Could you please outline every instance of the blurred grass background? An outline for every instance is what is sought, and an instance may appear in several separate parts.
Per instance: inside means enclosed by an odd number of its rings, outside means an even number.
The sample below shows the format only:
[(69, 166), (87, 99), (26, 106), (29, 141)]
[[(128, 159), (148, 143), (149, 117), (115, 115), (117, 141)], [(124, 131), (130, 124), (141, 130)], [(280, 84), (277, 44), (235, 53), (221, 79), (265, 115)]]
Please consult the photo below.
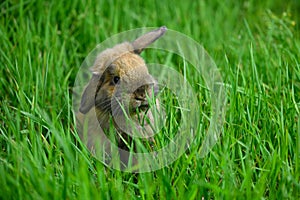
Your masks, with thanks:
[[(0, 104), (0, 199), (9, 199), (177, 199), (298, 199), (300, 187), (300, 121), (299, 117), (300, 95), (300, 42), (299, 38), (300, 2), (296, 0), (236, 1), (231, 0), (221, 1), (120, 1), (13, 1), (0, 2)], [(71, 90), (78, 70), (85, 57), (99, 43), (114, 34), (131, 29), (143, 27), (156, 27), (162, 25), (188, 35), (203, 45), (216, 63), (222, 74), (227, 87), (228, 103), (224, 133), (221, 139), (208, 156), (202, 159), (197, 156), (198, 147), (194, 146), (191, 150), (169, 166), (153, 173), (132, 174), (109, 170), (96, 160), (83, 148), (77, 143), (71, 101)], [(190, 84), (198, 85), (197, 81)]]

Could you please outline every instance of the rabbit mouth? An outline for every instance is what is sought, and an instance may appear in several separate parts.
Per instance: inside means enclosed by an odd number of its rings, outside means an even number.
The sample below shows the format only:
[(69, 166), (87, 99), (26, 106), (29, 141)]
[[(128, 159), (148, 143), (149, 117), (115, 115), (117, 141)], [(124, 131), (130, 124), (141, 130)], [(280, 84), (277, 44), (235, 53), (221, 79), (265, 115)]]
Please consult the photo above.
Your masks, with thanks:
[(147, 103), (148, 104), (140, 105), (138, 108), (138, 110), (147, 111), (145, 110), (149, 109), (149, 104)]
[(135, 100), (133, 107), (133, 109), (135, 112), (146, 111), (149, 109), (149, 104), (147, 100)]

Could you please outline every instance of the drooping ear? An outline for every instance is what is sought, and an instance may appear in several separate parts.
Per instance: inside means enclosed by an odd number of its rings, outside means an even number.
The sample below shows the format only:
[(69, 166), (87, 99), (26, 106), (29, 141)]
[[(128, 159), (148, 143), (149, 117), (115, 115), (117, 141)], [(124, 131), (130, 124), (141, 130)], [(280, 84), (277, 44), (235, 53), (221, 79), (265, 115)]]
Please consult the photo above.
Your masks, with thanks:
[(97, 90), (98, 87), (101, 86), (102, 82), (101, 84), (100, 76), (97, 74), (93, 74), (93, 75), (89, 83), (85, 89), (85, 90), (83, 93), (81, 100), (81, 104), (79, 110), (81, 113), (86, 114), (95, 104), (95, 97)]
[(141, 36), (134, 41), (133, 40), (132, 45), (136, 54), (140, 54), (143, 50), (145, 48), (149, 45), (151, 44), (159, 38), (166, 32), (167, 28), (164, 26), (160, 27), (160, 28), (153, 31), (151, 31)]

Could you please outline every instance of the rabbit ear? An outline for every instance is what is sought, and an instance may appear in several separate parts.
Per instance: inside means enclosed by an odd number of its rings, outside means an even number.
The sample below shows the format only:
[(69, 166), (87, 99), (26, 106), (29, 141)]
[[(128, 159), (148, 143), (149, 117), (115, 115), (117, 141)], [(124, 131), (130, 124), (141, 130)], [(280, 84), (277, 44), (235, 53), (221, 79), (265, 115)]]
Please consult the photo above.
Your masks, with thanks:
[(168, 29), (164, 26), (160, 27), (160, 28), (153, 31), (147, 33), (141, 36), (134, 41), (132, 43), (133, 48), (135, 53), (140, 54), (143, 50), (145, 48), (152, 43), (162, 36), (166, 31)]
[(81, 104), (79, 110), (81, 113), (86, 114), (95, 104), (95, 96), (97, 91), (96, 91), (99, 84), (101, 85), (101, 81), (99, 75), (95, 74), (93, 74), (93, 75), (87, 87), (86, 87), (81, 99)]

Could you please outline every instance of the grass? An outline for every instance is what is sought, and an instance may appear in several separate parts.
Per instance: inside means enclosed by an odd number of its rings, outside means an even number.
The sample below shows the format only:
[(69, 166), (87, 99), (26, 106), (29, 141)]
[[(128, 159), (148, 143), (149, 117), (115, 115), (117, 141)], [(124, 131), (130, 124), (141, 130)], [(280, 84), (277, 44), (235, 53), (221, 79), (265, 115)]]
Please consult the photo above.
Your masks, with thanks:
[[(196, 199), (277, 199), (300, 199), (300, 181), (300, 61), (299, 14), (300, 2), (293, 0), (283, 2), (267, 0), (263, 2), (253, 1), (183, 1), (175, 3), (171, 1), (133, 1), (24, 1), (4, 1), (0, 3), (0, 89), (1, 93), (0, 122), (0, 199)], [(195, 145), (171, 165), (151, 173), (134, 174), (111, 170), (95, 159), (80, 144), (75, 128), (75, 122), (71, 102), (71, 90), (78, 70), (84, 59), (95, 46), (113, 34), (139, 27), (153, 27), (162, 25), (185, 34), (200, 42), (215, 61), (222, 74), (228, 99), (228, 107), (222, 136), (208, 156), (204, 158), (198, 157), (199, 145)], [(199, 96), (201, 118), (205, 118), (210, 100), (201, 77), (194, 77), (193, 70), (187, 70), (185, 75), (190, 81)], [(184, 66), (174, 57), (167, 62), (179, 71), (184, 71)], [(148, 51), (142, 55), (147, 61), (156, 56), (154, 52)], [(161, 55), (160, 60), (165, 62)]]

